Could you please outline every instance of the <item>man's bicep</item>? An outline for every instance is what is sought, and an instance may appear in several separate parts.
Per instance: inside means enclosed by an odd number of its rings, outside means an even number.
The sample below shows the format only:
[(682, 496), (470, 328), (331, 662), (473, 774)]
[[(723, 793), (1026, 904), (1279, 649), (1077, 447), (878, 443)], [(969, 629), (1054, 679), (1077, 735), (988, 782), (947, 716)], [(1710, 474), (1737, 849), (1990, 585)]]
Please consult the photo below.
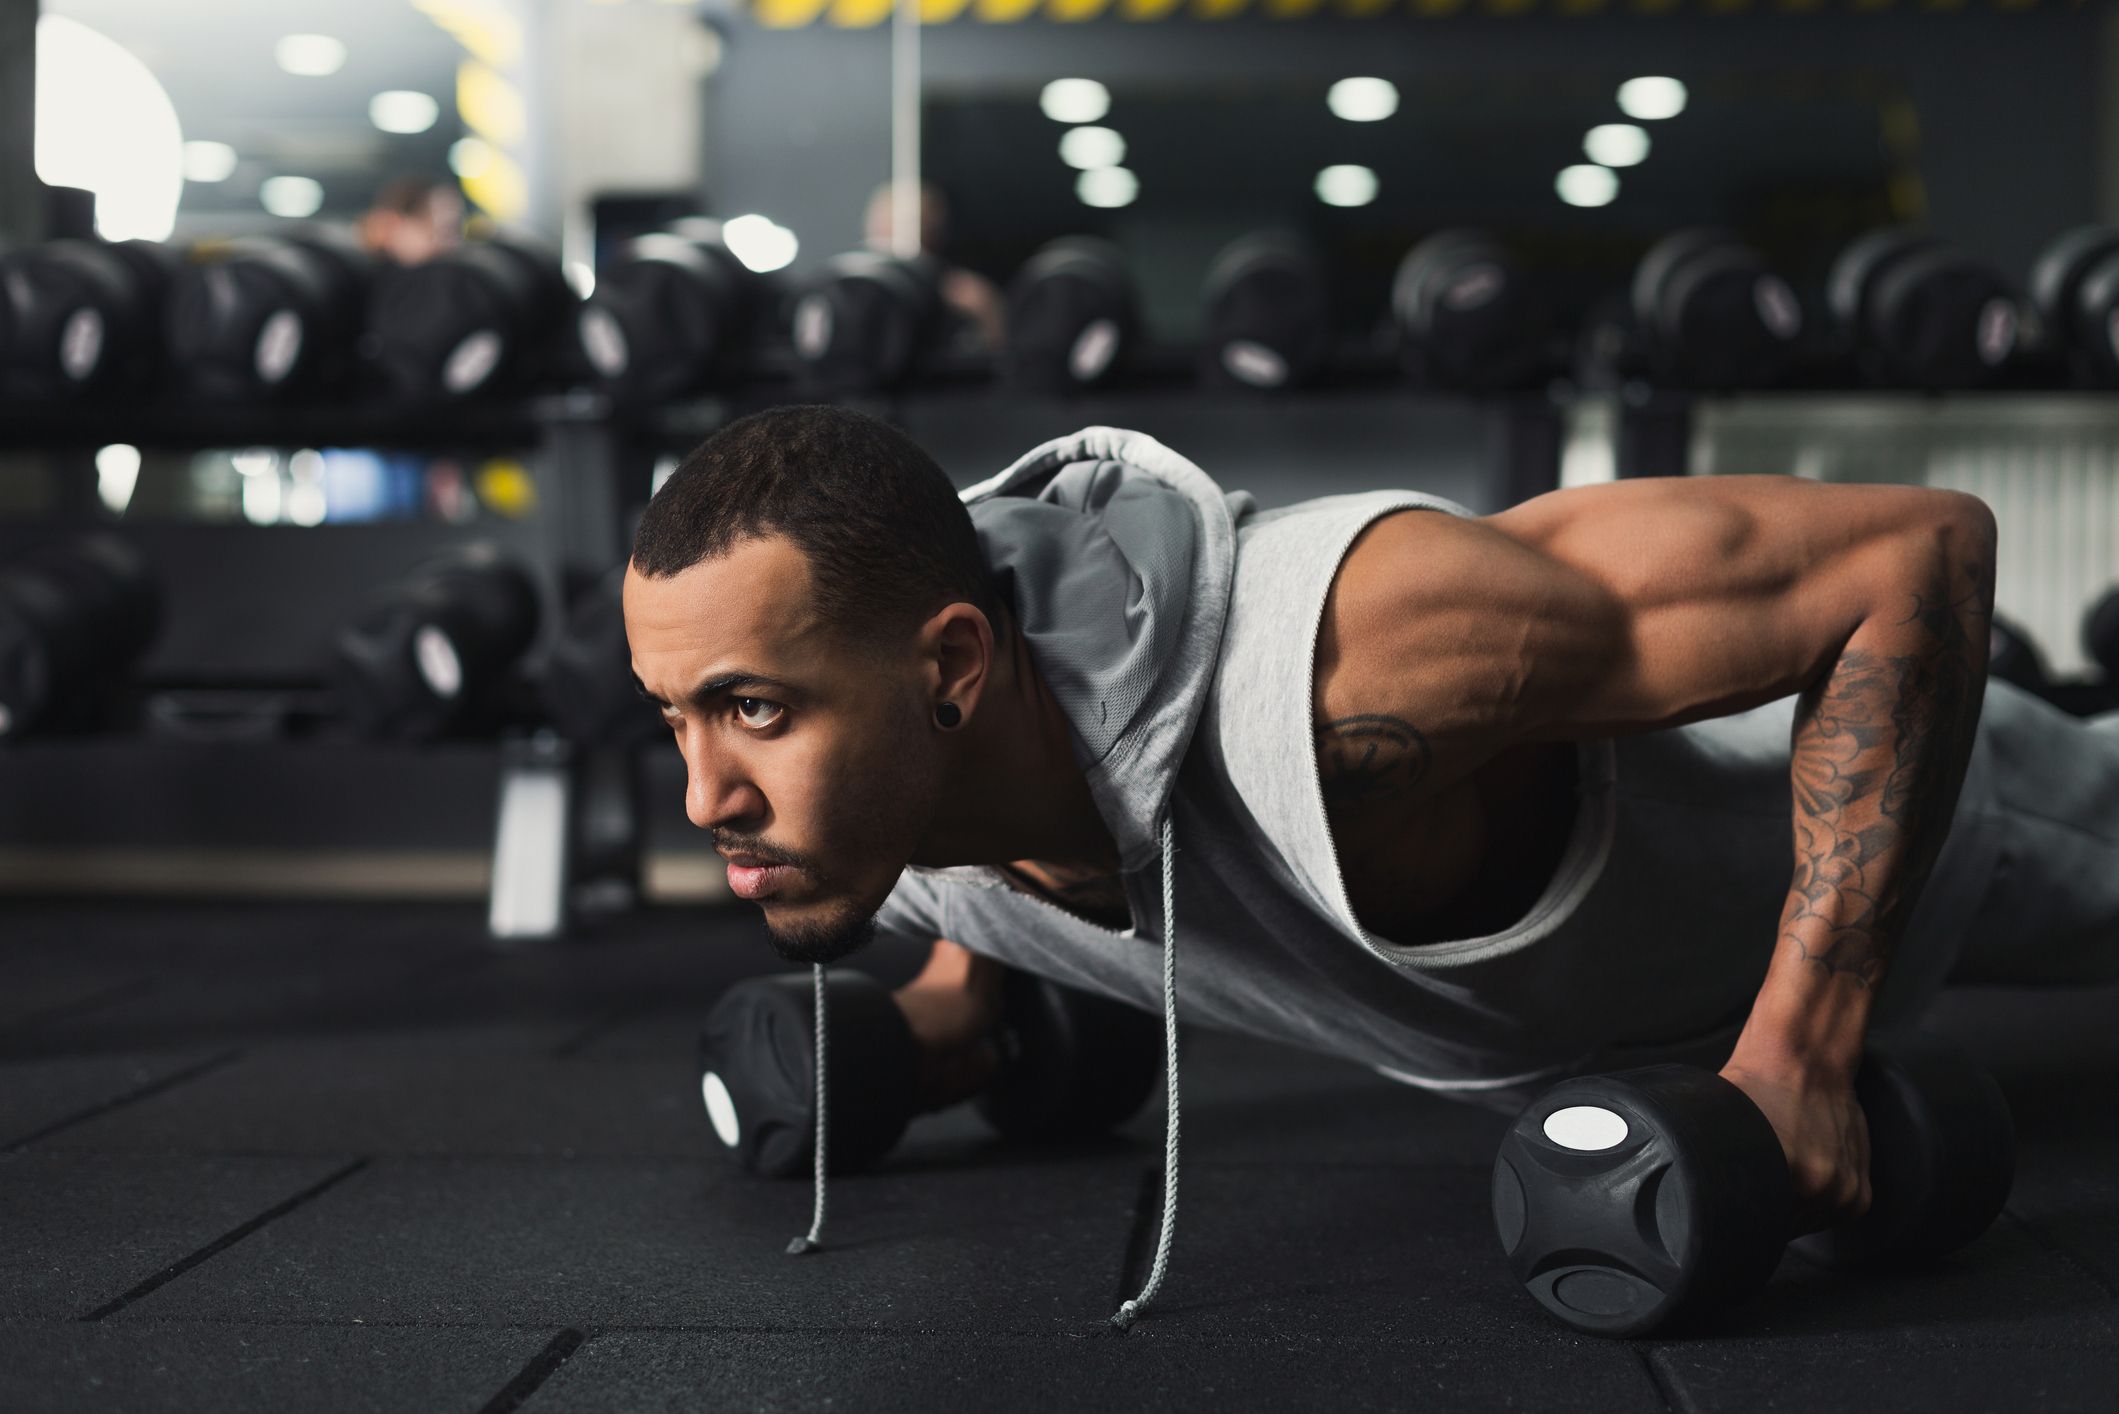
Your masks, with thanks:
[(1527, 738), (1535, 740), (1645, 732), (1736, 712), (1803, 690), (1827, 672), (1847, 640), (1867, 617), (1901, 597), (1936, 535), (1992, 519), (1975, 497), (1923, 487), (1831, 484), (1782, 475), (1623, 481), (1550, 493), (1483, 521), (1536, 555), (1536, 574), (1552, 577), (1544, 596), (1565, 611), (1541, 617), (1528, 638)]

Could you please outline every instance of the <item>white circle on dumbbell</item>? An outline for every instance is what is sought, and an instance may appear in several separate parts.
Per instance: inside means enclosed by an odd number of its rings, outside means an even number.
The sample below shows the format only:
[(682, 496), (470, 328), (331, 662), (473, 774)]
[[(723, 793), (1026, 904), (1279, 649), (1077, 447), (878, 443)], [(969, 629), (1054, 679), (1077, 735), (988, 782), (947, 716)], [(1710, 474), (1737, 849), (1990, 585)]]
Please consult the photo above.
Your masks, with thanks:
[(1070, 372), (1076, 381), (1088, 383), (1100, 376), (1109, 366), (1118, 350), (1119, 332), (1117, 323), (1108, 317), (1092, 321), (1080, 333), (1072, 346), (1069, 360)]
[(436, 625), (428, 624), (420, 627), (415, 633), (413, 645), (416, 664), (423, 680), (436, 697), (451, 701), (462, 691), (464, 675), (460, 657), (446, 632)]
[(1789, 285), (1778, 276), (1766, 275), (1760, 277), (1753, 285), (1754, 304), (1763, 325), (1770, 334), (1781, 340), (1792, 339), (1801, 329), (1801, 305)]
[(607, 309), (592, 305), (584, 310), (579, 319), (580, 336), (589, 360), (602, 376), (614, 379), (623, 376), (629, 366), (629, 346), (622, 327), (616, 317)]
[(496, 330), (480, 329), (458, 343), (445, 362), (442, 379), (445, 390), (453, 394), (464, 394), (475, 390), (486, 382), (500, 363), (505, 346), (501, 335)]
[(796, 306), (793, 320), (792, 337), (798, 354), (805, 359), (814, 362), (822, 359), (830, 348), (833, 336), (834, 317), (830, 299), (821, 293), (813, 293), (801, 299)]
[(1506, 276), (1499, 266), (1491, 262), (1477, 262), (1457, 272), (1445, 287), (1440, 302), (1451, 311), (1465, 312), (1479, 308), (1498, 296), (1506, 285)]
[(304, 339), (303, 322), (300, 315), (289, 309), (281, 309), (268, 316), (261, 326), (253, 352), (255, 370), (259, 381), (269, 386), (275, 386), (286, 380), (293, 372), (299, 359)]
[(739, 1141), (740, 1132), (734, 1103), (725, 1085), (716, 1072), (707, 1071), (702, 1074), (702, 1095), (709, 1118), (717, 1135), (726, 1147), (736, 1147)]
[(2010, 353), (2016, 344), (2018, 329), (2018, 316), (2014, 305), (2008, 299), (1991, 299), (1982, 307), (1977, 321), (1976, 348), (1981, 360), (1990, 366), (1999, 365)]
[(97, 371), (104, 343), (104, 321), (100, 311), (92, 307), (77, 309), (63, 324), (59, 345), (59, 354), (62, 371), (70, 381), (85, 382)]
[(1286, 382), (1290, 371), (1287, 361), (1276, 351), (1256, 341), (1238, 339), (1227, 343), (1222, 350), (1222, 364), (1232, 376), (1249, 385), (1259, 387), (1277, 387)]
[(1542, 1127), (1547, 1139), (1565, 1148), (1582, 1151), (1595, 1151), (1614, 1147), (1627, 1137), (1628, 1127), (1624, 1119), (1614, 1111), (1598, 1106), (1570, 1106), (1556, 1110), (1546, 1117)]

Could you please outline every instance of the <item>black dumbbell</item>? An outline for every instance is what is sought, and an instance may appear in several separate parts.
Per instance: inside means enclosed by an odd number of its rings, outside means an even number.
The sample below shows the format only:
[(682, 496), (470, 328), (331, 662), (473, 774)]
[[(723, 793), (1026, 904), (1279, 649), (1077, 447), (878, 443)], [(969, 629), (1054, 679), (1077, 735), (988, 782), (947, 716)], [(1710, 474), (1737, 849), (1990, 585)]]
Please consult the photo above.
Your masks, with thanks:
[(570, 336), (576, 299), (553, 254), (515, 237), (496, 237), (472, 242), (415, 265), (385, 267), (376, 276), (369, 314), (369, 336), (374, 360), (399, 395), (415, 402), (443, 402), (530, 385), (553, 371), (559, 337)]
[(2119, 584), (2107, 590), (2086, 609), (2081, 628), (2082, 645), (2087, 655), (2101, 667), (2107, 682), (2119, 684)]
[(483, 724), (500, 701), (506, 675), (532, 642), (538, 625), (538, 591), (526, 570), (490, 545), (476, 544), (421, 569), (384, 591), (336, 634), (333, 663), (340, 708), (356, 735), (370, 739), (422, 741)]
[(580, 745), (637, 745), (669, 730), (652, 703), (643, 699), (634, 685), (622, 607), (623, 566), (588, 587), (570, 608), (548, 653), (540, 689), (545, 707), (562, 735)]
[(1858, 366), (1873, 383), (1938, 390), (1980, 387), (1997, 382), (2017, 348), (2020, 320), (2019, 306), (2002, 276), (1987, 264), (1935, 238), (1907, 228), (1890, 228), (1869, 233), (1850, 244), (1835, 260), (1827, 280), (1830, 311)]
[[(1104, 1132), (1134, 1114), (1149, 1095), (1162, 1057), (1162, 1029), (1157, 1018), (1116, 1002), (1012, 970), (1003, 978), (997, 1078), (976, 1100), (977, 1111), (1005, 1138), (1020, 1142), (1075, 1140)], [(700, 1089), (714, 1133), (745, 1170), (781, 1178), (806, 1174), (814, 1165), (814, 984), (810, 975), (793, 973), (752, 979), (730, 988), (710, 1012), (700, 1043)], [(922, 1060), (905, 1017), (887, 988), (863, 974), (838, 968), (827, 973), (828, 1171), (849, 1173), (874, 1164), (895, 1146), (915, 1113)]]
[(1288, 233), (1266, 232), (1241, 237), (1219, 252), (1208, 268), (1203, 287), (1206, 374), (1214, 382), (1271, 390), (1308, 384), (1324, 367), (1330, 344), (1329, 288), (1321, 260), (1307, 243)]
[(2119, 226), (2081, 226), (2062, 233), (2033, 262), (2028, 285), (2029, 305), (2035, 317), (2032, 339), (2038, 353), (2095, 386), (2119, 386)]
[[(2076, 716), (2087, 717), (2119, 707), (2119, 696), (2107, 666), (2105, 679), (2097, 680), (2057, 678), (2052, 675), (2038, 649), (2026, 631), (1999, 615), (1990, 622), (1988, 676), (2007, 681)], [(2110, 596), (2091, 607), (2083, 623), (2084, 646), (2093, 659), (2098, 657), (2100, 643), (2109, 644), (2110, 635), (2119, 631), (2119, 603)]]
[(1792, 363), (1804, 322), (1801, 304), (1789, 283), (1770, 268), (1764, 257), (1726, 230), (1700, 227), (1677, 232), (1653, 244), (1636, 267), (1630, 291), (1631, 313), (1643, 340), (1652, 378), (1663, 386), (1727, 389), (1768, 387), (1778, 381)]
[(163, 365), (163, 311), (178, 259), (168, 248), (142, 239), (119, 242), (73, 239), (52, 241), (0, 255), (0, 390), (21, 399), (66, 398), (109, 392), (133, 392), (147, 385)]
[(599, 275), (595, 290), (578, 314), (578, 338), (586, 361), (605, 388), (628, 403), (649, 403), (698, 392), (728, 379), (773, 303), (766, 280), (746, 267), (720, 238), (720, 223), (697, 218), (675, 231), (646, 234), (630, 241), (616, 261)]
[(902, 258), (870, 251), (850, 251), (832, 258), (792, 301), (789, 333), (807, 385), (823, 393), (867, 393), (895, 388), (912, 377), (919, 356), (942, 338), (950, 325), (939, 294), (940, 264), (930, 255)]
[(1043, 392), (1074, 391), (1109, 381), (1139, 336), (1139, 298), (1118, 246), (1096, 237), (1063, 237), (1044, 246), (1019, 270), (1009, 288), (1004, 369), (1013, 382)]
[(244, 238), (194, 250), (192, 263), (179, 272), (169, 296), (167, 338), (172, 364), (200, 394), (233, 401), (256, 402), (335, 388), (348, 382), (357, 372), (374, 260), (337, 236), (315, 232), (290, 236)]
[(1452, 229), (1435, 233), (1413, 247), (1398, 265), (1392, 287), (1391, 310), (1404, 366), (1415, 380), (1428, 386), (1484, 391), (1522, 384), (1545, 365), (1551, 331), (1547, 302), (1510, 252), (1497, 239), (1476, 230)]
[(160, 623), (160, 596), (143, 560), (129, 544), (110, 535), (97, 535), (35, 549), (0, 567), (0, 743), (45, 730), (96, 725), (104, 717), (109, 697), (151, 643)]
[[(1494, 1166), (1492, 1200), (1497, 1233), (1513, 1274), (1547, 1312), (1578, 1331), (1626, 1338), (1699, 1323), (1754, 1294), (1768, 1282), (1791, 1238), (1792, 1187), (1783, 1149), (1771, 1124), (1740, 1086), (1696, 1066), (1666, 1065), (1564, 1081), (1524, 1109), (1505, 1136)], [(2005, 1202), (2013, 1176), (2013, 1125), (2006, 1102), (1990, 1077), (1939, 1037), (1910, 1033), (1871, 1041), (1854, 1084), (1869, 1132), (1872, 1206), (1860, 1220), (1795, 1240), (1801, 1255), (1833, 1267), (1932, 1259), (1965, 1244), (1985, 1230)]]

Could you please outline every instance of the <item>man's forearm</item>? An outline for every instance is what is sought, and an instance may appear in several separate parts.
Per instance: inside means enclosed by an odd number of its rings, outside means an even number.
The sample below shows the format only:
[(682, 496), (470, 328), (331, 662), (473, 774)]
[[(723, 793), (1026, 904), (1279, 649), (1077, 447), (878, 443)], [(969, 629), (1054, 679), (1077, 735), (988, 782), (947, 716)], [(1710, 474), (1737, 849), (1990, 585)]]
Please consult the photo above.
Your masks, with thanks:
[(1923, 539), (1905, 590), (1864, 621), (1848, 641), (1831, 671), (1800, 698), (1793, 728), (1794, 879), (1768, 972), (1737, 1048), (1738, 1054), (1851, 1074), (1858, 1063), (1867, 1020), (1896, 944), (1935, 864), (1956, 808), (1983, 700), (1993, 592), (1991, 525), (1947, 529)]

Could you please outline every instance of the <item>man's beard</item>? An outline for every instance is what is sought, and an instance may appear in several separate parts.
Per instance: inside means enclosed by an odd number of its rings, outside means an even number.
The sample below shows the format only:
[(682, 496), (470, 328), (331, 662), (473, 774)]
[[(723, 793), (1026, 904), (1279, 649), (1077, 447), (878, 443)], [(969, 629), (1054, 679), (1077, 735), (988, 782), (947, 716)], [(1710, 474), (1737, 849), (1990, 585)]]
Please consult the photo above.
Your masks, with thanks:
[(829, 964), (855, 953), (869, 944), (876, 932), (876, 918), (872, 912), (845, 920), (797, 925), (785, 930), (773, 928), (768, 922), (768, 933), (775, 951), (786, 961), (802, 964)]

